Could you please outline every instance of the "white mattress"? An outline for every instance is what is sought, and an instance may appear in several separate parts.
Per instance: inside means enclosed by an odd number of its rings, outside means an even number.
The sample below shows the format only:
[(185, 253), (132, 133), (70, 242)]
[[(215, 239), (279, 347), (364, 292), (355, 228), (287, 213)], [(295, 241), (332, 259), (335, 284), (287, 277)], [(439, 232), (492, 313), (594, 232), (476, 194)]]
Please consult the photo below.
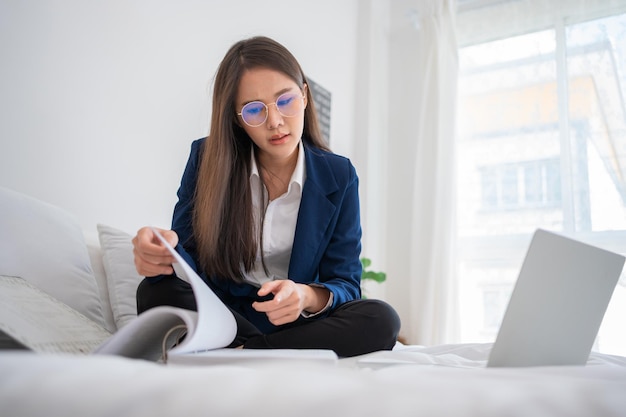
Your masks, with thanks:
[(110, 356), (88, 356), (84, 357), (41, 355), (26, 352), (8, 351), (0, 353), (0, 415), (9, 417), (28, 416), (186, 416), (299, 416), (303, 417), (336, 416), (458, 416), (513, 416), (626, 416), (626, 358), (592, 353), (586, 367), (484, 368), (490, 345), (465, 344), (430, 347), (399, 346), (392, 352), (380, 352), (356, 358), (342, 359), (335, 366), (306, 363), (261, 363), (244, 365), (176, 366)]

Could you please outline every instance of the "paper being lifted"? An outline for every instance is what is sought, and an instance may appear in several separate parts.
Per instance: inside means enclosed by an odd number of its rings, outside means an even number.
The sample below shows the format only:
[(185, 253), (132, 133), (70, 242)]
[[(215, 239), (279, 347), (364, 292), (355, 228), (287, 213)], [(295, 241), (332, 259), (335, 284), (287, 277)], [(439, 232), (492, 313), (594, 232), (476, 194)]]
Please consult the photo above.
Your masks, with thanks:
[[(153, 228), (155, 234), (176, 260), (173, 266), (178, 277), (188, 282), (192, 287), (197, 307), (197, 312), (169, 306), (159, 306), (146, 311), (120, 329), (92, 353), (96, 354), (110, 354), (136, 358), (158, 360), (167, 352), (168, 357), (223, 348), (229, 345), (236, 337), (237, 327), (233, 314), (157, 230)], [(184, 338), (179, 338), (184, 332)]]

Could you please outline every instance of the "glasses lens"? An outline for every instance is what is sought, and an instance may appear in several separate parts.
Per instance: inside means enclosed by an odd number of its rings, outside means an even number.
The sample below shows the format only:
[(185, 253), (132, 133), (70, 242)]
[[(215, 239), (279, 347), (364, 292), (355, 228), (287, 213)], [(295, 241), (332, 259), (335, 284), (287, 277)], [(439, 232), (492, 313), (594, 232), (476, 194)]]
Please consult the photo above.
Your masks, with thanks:
[(255, 102), (250, 102), (243, 106), (241, 113), (242, 118), (244, 122), (251, 126), (257, 126), (262, 124), (265, 122), (267, 114), (265, 104), (256, 100)]
[(296, 116), (301, 109), (303, 102), (301, 95), (292, 93), (285, 93), (277, 98), (276, 103), (277, 108), (282, 115), (288, 117)]

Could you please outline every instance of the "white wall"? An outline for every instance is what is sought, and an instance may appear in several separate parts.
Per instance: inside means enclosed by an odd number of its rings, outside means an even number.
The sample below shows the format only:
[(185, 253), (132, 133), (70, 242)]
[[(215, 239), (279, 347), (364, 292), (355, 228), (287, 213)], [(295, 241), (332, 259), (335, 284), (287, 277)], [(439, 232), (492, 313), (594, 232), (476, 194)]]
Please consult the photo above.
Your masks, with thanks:
[[(265, 1), (155, 0), (0, 0), (0, 185), (60, 206), (75, 215), (88, 236), (96, 237), (96, 223), (104, 223), (132, 233), (145, 224), (169, 227), (177, 190), (191, 141), (208, 134), (210, 110), (210, 85), (217, 66), (227, 49), (240, 38), (258, 34), (270, 35), (288, 47), (299, 60), (308, 76), (332, 92), (331, 146), (334, 151), (350, 157), (359, 172), (363, 231), (363, 255), (372, 258), (374, 269), (392, 272), (388, 277), (402, 287), (408, 278), (406, 260), (388, 269), (387, 254), (403, 243), (388, 226), (387, 206), (406, 206), (406, 201), (389, 201), (387, 188), (397, 182), (388, 178), (388, 169), (399, 150), (389, 151), (398, 144), (388, 125), (389, 43), (390, 5), (394, 0), (269, 0)], [(369, 297), (385, 298), (385, 285), (369, 285)]]
[(0, 0), (0, 185), (58, 205), (76, 215), (83, 229), (95, 233), (96, 222), (105, 223), (132, 233), (144, 224), (169, 225), (176, 192), (192, 140), (207, 135), (210, 110), (210, 83), (219, 62), (230, 45), (241, 38), (261, 34), (273, 37), (287, 46), (299, 60), (308, 76), (332, 92), (332, 116), (331, 147), (337, 152), (353, 158), (358, 34), (358, 2), (325, 0), (312, 2), (281, 0), (227, 2), (200, 0), (110, 0), (106, 1), (60, 0), (22, 1)]

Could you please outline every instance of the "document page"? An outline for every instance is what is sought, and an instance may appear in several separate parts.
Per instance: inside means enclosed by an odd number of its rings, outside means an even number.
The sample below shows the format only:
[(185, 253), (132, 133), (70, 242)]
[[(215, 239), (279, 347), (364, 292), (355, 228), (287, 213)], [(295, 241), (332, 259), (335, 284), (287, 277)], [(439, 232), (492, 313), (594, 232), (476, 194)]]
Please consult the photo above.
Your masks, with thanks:
[(177, 276), (191, 284), (196, 302), (198, 312), (169, 306), (157, 306), (142, 313), (119, 330), (104, 343), (95, 350), (94, 354), (112, 354), (135, 358), (141, 358), (154, 360), (171, 358), (176, 355), (223, 348), (229, 345), (235, 338), (237, 327), (235, 319), (232, 313), (165, 239), (161, 236), (157, 230), (153, 229), (155, 233), (176, 260), (174, 266)]
[(233, 314), (166, 240), (162, 236), (157, 230), (153, 229), (154, 233), (168, 249), (177, 262), (174, 266), (178, 277), (189, 282), (192, 286), (197, 306), (197, 324), (193, 330), (193, 333), (189, 334), (185, 341), (171, 350), (169, 355), (222, 348), (229, 345), (236, 337), (237, 325)]

